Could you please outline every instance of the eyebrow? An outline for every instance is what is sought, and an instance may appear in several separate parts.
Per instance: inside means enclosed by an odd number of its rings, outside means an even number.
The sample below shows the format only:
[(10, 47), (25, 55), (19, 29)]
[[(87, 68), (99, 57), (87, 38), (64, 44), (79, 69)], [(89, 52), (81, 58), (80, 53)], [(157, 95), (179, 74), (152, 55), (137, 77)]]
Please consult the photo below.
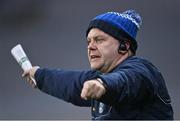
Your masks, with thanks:
[[(94, 38), (92, 39), (95, 39), (103, 37), (103, 38), (107, 36), (101, 35), (96, 35), (92, 37)], [(89, 39), (88, 36), (87, 39)]]

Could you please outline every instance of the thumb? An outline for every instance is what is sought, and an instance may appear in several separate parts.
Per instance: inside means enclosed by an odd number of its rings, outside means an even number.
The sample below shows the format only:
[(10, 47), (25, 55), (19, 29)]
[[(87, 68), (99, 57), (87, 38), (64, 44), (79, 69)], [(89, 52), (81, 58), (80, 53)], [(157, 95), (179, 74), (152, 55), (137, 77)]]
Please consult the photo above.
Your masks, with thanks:
[(83, 88), (81, 94), (81, 98), (85, 100), (87, 100), (86, 91), (88, 91)]
[(23, 72), (22, 77), (25, 77), (29, 75), (29, 71), (24, 71), (24, 74)]

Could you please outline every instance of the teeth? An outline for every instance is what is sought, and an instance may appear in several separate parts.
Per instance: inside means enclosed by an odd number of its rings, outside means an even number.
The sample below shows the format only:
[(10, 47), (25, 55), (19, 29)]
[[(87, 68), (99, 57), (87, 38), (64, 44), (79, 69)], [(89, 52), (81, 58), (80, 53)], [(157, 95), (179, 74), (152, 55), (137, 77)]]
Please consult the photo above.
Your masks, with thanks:
[(100, 56), (93, 55), (89, 57), (93, 58), (91, 59), (97, 58)]
[(91, 56), (91, 58), (95, 58), (97, 56)]

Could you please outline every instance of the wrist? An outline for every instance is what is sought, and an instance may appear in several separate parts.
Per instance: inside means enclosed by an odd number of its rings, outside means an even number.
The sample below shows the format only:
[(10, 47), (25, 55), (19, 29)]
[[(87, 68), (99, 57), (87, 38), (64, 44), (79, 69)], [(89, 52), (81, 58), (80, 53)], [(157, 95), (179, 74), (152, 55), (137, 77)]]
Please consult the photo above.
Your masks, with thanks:
[(106, 84), (103, 82), (101, 78), (96, 78), (97, 81), (102, 84), (105, 89), (107, 88)]

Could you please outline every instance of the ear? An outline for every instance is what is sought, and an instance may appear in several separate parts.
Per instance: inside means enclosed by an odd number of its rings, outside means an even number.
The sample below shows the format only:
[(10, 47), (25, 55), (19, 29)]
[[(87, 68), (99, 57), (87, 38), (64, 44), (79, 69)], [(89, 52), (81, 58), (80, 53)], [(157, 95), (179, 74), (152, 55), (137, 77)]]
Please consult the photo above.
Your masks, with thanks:
[(127, 52), (128, 52), (130, 47), (130, 43), (129, 40), (127, 41), (121, 41), (119, 46), (118, 53), (123, 54), (123, 55)]
[(130, 48), (130, 40), (126, 41), (125, 44), (128, 51)]
[(118, 53), (124, 55), (127, 51), (126, 49), (126, 51), (118, 49)]

